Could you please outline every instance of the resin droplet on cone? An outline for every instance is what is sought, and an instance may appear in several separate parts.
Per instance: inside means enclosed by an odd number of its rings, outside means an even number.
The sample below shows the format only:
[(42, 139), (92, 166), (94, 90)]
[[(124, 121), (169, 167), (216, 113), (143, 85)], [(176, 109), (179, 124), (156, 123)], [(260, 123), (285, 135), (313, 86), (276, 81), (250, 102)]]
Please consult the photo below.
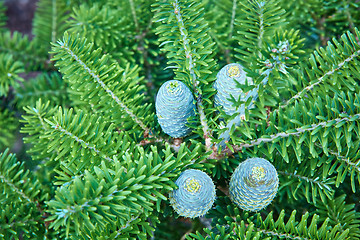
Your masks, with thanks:
[(155, 105), (157, 118), (160, 125), (163, 131), (167, 134), (174, 138), (183, 137), (189, 134), (192, 130), (185, 124), (188, 124), (187, 119), (195, 115), (195, 108), (194, 99), (192, 94), (188, 87), (183, 83), (179, 81), (175, 80), (171, 80), (164, 83), (160, 88), (157, 95)]
[(252, 96), (254, 100), (257, 96), (257, 91), (252, 90), (248, 92), (244, 93), (241, 88), (237, 87), (236, 81), (244, 86), (247, 82), (248, 85), (253, 85), (252, 79), (246, 76), (246, 73), (241, 65), (236, 63), (232, 63), (225, 66), (218, 72), (216, 80), (213, 87), (217, 90), (217, 94), (215, 96), (215, 106), (222, 106), (225, 113), (231, 115), (237, 112), (241, 115), (245, 115), (245, 107), (243, 103), (237, 111), (233, 102), (229, 100), (231, 96), (236, 100), (240, 99), (240, 100), (244, 101), (251, 96)]
[(211, 178), (205, 173), (199, 170), (190, 169), (184, 171), (178, 178), (175, 183), (179, 188), (171, 192), (169, 197), (170, 203), (176, 212), (181, 216), (193, 218), (205, 215), (212, 206), (214, 202), (216, 194), (215, 190), (215, 186)]
[(237, 204), (241, 209), (249, 211), (258, 211), (269, 205), (274, 198), (277, 192), (279, 183), (277, 171), (270, 162), (262, 158), (250, 158), (241, 163), (236, 169), (231, 177), (229, 190), (231, 200)]

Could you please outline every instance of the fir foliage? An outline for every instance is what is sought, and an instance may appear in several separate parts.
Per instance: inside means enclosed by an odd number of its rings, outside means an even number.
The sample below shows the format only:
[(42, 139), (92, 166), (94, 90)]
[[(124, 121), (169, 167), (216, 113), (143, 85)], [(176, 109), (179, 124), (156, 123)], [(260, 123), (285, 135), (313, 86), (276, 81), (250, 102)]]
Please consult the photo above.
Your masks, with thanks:
[(41, 98), (49, 100), (54, 105), (68, 106), (70, 102), (68, 94), (67, 84), (63, 80), (61, 76), (56, 72), (52, 72), (50, 73), (43, 73), (23, 83), (21, 87), (20, 85), (14, 87), (16, 94), (16, 100), (18, 107), (35, 106), (37, 99)]
[(349, 230), (349, 235), (350, 239), (358, 239), (360, 232), (359, 227), (360, 221), (360, 217), (359, 213), (355, 211), (355, 204), (346, 204), (346, 195), (342, 195), (333, 199), (322, 202), (320, 202), (317, 211), (322, 221), (325, 216), (330, 219), (330, 224), (333, 226), (340, 224), (340, 231), (344, 232), (345, 231)]
[(17, 161), (14, 154), (10, 154), (8, 149), (0, 154), (0, 181), (1, 205), (6, 207), (0, 209), (0, 237), (4, 239), (10, 239), (16, 237), (26, 239), (33, 239), (40, 235), (43, 235), (45, 231), (45, 225), (43, 217), (45, 212), (39, 205), (45, 199), (49, 197), (45, 192), (41, 192), (41, 183), (34, 177), (30, 171), (24, 168), (24, 164)]
[(111, 8), (108, 4), (102, 5), (95, 3), (90, 7), (86, 5), (81, 5), (77, 8), (74, 9), (74, 14), (69, 22), (70, 26), (69, 32), (74, 33), (79, 33), (81, 37), (86, 37), (89, 41), (94, 43), (96, 47), (101, 47), (105, 53), (111, 53), (116, 58), (121, 58), (133, 59), (129, 52), (131, 52), (129, 48), (124, 46), (123, 41), (126, 39), (122, 39), (122, 33), (130, 32), (129, 26), (125, 21), (125, 17), (122, 17), (119, 21), (119, 13), (117, 9)]
[(7, 109), (1, 109), (0, 107), (0, 126), (2, 126), (0, 129), (0, 151), (5, 149), (5, 147), (9, 147), (13, 144), (14, 138), (14, 133), (18, 126), (18, 122), (13, 113), (11, 112)]
[(6, 24), (7, 18), (7, 16), (5, 14), (6, 7), (5, 7), (3, 2), (0, 2), (0, 31), (3, 31)]
[(69, 18), (68, 13), (70, 9), (63, 0), (40, 0), (37, 4), (37, 10), (34, 17), (33, 24), (33, 32), (35, 36), (34, 40), (41, 49), (43, 49), (44, 57), (46, 57), (50, 49), (50, 42), (56, 42), (63, 34), (66, 29), (68, 29), (69, 25), (66, 21)]
[(275, 30), (284, 25), (285, 19), (284, 17), (285, 11), (280, 7), (279, 0), (261, 1), (255, 1), (249, 0), (245, 1), (240, 1), (240, 6), (243, 13), (236, 19), (235, 24), (238, 24), (237, 31), (237, 37), (239, 48), (234, 49), (241, 54), (236, 57), (245, 62), (247, 62), (249, 55), (254, 54), (260, 57), (258, 50), (263, 48), (264, 42), (265, 40), (274, 34)]
[[(342, 225), (338, 224), (330, 228), (329, 219), (318, 223), (319, 216), (315, 214), (311, 216), (308, 212), (303, 214), (301, 218), (297, 218), (296, 209), (287, 215), (285, 209), (280, 212), (278, 217), (274, 217), (272, 212), (263, 217), (259, 213), (251, 214), (248, 212), (242, 212), (232, 204), (229, 198), (225, 197), (220, 197), (216, 208), (210, 213), (213, 218), (214, 227), (212, 233), (212, 235), (222, 233), (220, 234), (230, 239), (279, 239), (283, 238), (296, 239), (300, 239), (304, 238), (309, 239), (343, 239), (347, 237), (350, 230), (340, 231)], [(190, 234), (193, 238), (187, 238), (190, 239), (204, 239), (204, 238), (200, 235)], [(211, 238), (211, 236), (205, 239), (215, 239), (217, 238)]]
[(228, 0), (220, 1), (208, 0), (208, 2), (204, 4), (206, 13), (205, 18), (209, 24), (210, 27), (208, 31), (211, 37), (218, 47), (212, 51), (217, 53), (217, 58), (229, 64), (229, 63), (233, 62), (234, 56), (234, 52), (233, 50), (236, 45), (236, 41), (234, 37), (237, 33), (236, 32), (236, 28), (235, 21), (242, 13), (242, 9), (240, 1), (236, 0)]
[[(65, 33), (63, 40), (58, 41), (54, 46), (53, 51), (55, 54), (53, 60), (57, 60), (56, 66), (60, 67), (60, 71), (72, 89), (76, 90), (80, 95), (80, 99), (88, 99), (88, 104), (93, 104), (95, 109), (100, 109), (105, 114), (105, 118), (122, 128), (135, 130), (134, 124), (144, 131), (151, 132), (150, 125), (153, 118), (153, 114), (149, 114), (151, 104), (139, 104), (143, 101), (144, 97), (141, 93), (143, 86), (141, 83), (142, 78), (138, 76), (139, 72), (138, 67), (131, 67), (128, 65), (123, 68), (118, 65), (109, 55), (103, 55), (100, 48), (94, 49), (94, 43), (88, 43), (85, 39)], [(69, 68), (69, 62), (75, 63)]]
[(19, 83), (16, 81), (21, 81), (22, 79), (18, 74), (24, 71), (24, 67), (22, 63), (18, 61), (14, 61), (14, 59), (12, 55), (8, 54), (1, 54), (0, 57), (1, 60), (0, 65), (0, 97), (6, 95), (8, 93), (10, 86), (14, 86)]
[(214, 111), (209, 102), (201, 99), (208, 99), (215, 93), (211, 85), (214, 80), (214, 74), (216, 61), (213, 58), (213, 53), (212, 49), (215, 44), (207, 33), (208, 25), (204, 19), (204, 14), (203, 3), (196, 1), (189, 0), (183, 1), (164, 2), (159, 0), (153, 5), (157, 13), (155, 17), (155, 21), (162, 24), (157, 27), (157, 32), (160, 36), (159, 41), (162, 48), (166, 53), (168, 59), (168, 67), (173, 69), (176, 76), (175, 80), (183, 81), (193, 92), (197, 103), (197, 108), (200, 120), (200, 128), (196, 131), (199, 135), (203, 135), (206, 139), (209, 138), (210, 130), (207, 116)]
[[(4, 4), (0, 1), (0, 146), (0, 239), (273, 239), (360, 239), (359, 193), (360, 179), (359, 157), (360, 103), (360, 42), (359, 21), (360, 5), (354, 0), (310, 0), (297, 2), (284, 0), (119, 0), (113, 1), (39, 0), (33, 22), (33, 38), (5, 28), (6, 20)], [(279, 186), (275, 197), (268, 206), (254, 213), (240, 210), (229, 196), (229, 182), (237, 166), (249, 158), (265, 158), (272, 164), (278, 174)], [(171, 191), (179, 191), (176, 181), (188, 168), (206, 172), (216, 187), (216, 197), (213, 206), (203, 218), (185, 219), (172, 209)], [(174, 111), (189, 133), (185, 138), (170, 138), (161, 128), (155, 116), (156, 94), (163, 83), (173, 79), (182, 82), (188, 87), (192, 112), (190, 119), (182, 115), (174, 105)], [(228, 107), (242, 108), (242, 117), (236, 112), (230, 116), (215, 104), (215, 96), (220, 93), (214, 87), (217, 72), (229, 63), (241, 64), (252, 84), (236, 81), (235, 87), (244, 92), (252, 91), (249, 98), (226, 98)], [(160, 105), (162, 112), (171, 110)], [(17, 160), (7, 147), (17, 154)]]
[(46, 58), (41, 56), (42, 52), (40, 48), (36, 45), (34, 41), (29, 40), (28, 36), (25, 36), (18, 32), (11, 33), (9, 30), (4, 32), (0, 32), (0, 49), (2, 53), (10, 55), (13, 57), (14, 61), (18, 61), (22, 63), (25, 67), (27, 71), (33, 71), (46, 66), (47, 62), (46, 63)]
[(24, 142), (31, 143), (31, 147), (28, 151), (31, 155), (34, 160), (46, 161), (51, 160), (55, 158), (58, 152), (48, 152), (46, 146), (50, 139), (41, 138), (46, 132), (50, 130), (49, 126), (46, 123), (44, 119), (52, 116), (56, 109), (51, 107), (49, 101), (45, 104), (42, 103), (41, 99), (37, 101), (35, 107), (28, 106), (23, 109), (27, 113), (23, 117), (24, 126), (22, 127), (21, 132), (30, 135), (24, 138)]

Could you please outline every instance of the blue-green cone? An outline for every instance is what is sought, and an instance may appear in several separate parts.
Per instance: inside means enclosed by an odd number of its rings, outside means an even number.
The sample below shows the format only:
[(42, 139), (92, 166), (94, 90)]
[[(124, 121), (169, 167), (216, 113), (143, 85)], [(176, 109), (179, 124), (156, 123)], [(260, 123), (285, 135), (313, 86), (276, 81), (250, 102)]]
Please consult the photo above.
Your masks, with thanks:
[(214, 202), (216, 194), (215, 191), (215, 186), (211, 178), (205, 173), (199, 170), (190, 169), (184, 171), (175, 182), (178, 188), (170, 193), (169, 197), (170, 203), (176, 212), (181, 216), (193, 218), (205, 215), (212, 206)]
[(190, 133), (191, 129), (187, 126), (186, 126), (188, 118), (195, 115), (195, 107), (194, 100), (193, 96), (191, 92), (185, 84), (179, 81), (175, 80), (171, 80), (164, 83), (160, 88), (157, 95), (155, 105), (157, 118), (160, 125), (163, 131), (167, 134), (174, 138), (183, 137)]
[(225, 66), (218, 72), (216, 80), (213, 87), (217, 90), (217, 94), (215, 96), (215, 106), (222, 106), (226, 114), (231, 115), (238, 111), (241, 116), (245, 114), (245, 105), (240, 106), (236, 112), (236, 108), (230, 100), (232, 95), (235, 100), (238, 100), (240, 96), (240, 100), (244, 101), (252, 95), (253, 99), (257, 98), (257, 91), (251, 90), (250, 92), (244, 93), (241, 89), (236, 86), (237, 85), (236, 81), (245, 86), (246, 80), (248, 85), (252, 85), (253, 83), (252, 79), (246, 76), (246, 73), (241, 65), (236, 63), (232, 63)]
[(248, 211), (258, 211), (269, 205), (277, 193), (279, 183), (277, 171), (270, 162), (262, 158), (250, 158), (240, 164), (236, 169), (231, 177), (229, 190), (231, 200), (237, 204), (242, 209)]

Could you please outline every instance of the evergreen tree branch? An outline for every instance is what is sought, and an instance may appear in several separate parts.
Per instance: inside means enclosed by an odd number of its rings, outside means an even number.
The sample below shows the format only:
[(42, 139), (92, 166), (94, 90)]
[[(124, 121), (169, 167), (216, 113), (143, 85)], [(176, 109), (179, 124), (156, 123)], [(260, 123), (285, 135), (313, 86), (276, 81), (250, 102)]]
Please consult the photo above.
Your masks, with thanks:
[[(360, 166), (359, 168), (358, 163), (352, 162), (349, 157), (346, 157), (334, 151), (330, 150), (327, 151), (332, 155), (336, 156), (338, 160), (339, 160), (344, 163), (351, 168), (355, 169), (355, 170), (359, 175), (360, 173)], [(321, 147), (321, 145), (318, 145), (318, 147)]]
[(285, 11), (279, 6), (281, 1), (275, 0), (268, 1), (252, 0), (247, 0), (239, 3), (242, 5), (243, 17), (239, 17), (236, 21), (236, 25), (238, 25), (238, 33), (236, 38), (240, 46), (234, 49), (241, 54), (235, 56), (246, 64), (252, 64), (250, 57), (261, 57), (261, 53), (260, 51), (263, 47), (265, 39), (273, 34), (275, 29), (276, 29), (285, 24)]
[(31, 203), (35, 204), (37, 203), (33, 200), (18, 188), (15, 185), (12, 181), (12, 180), (5, 177), (4, 175), (0, 174), (0, 178), (2, 181), (2, 182), (6, 184), (20, 196), (25, 200)]
[(24, 119), (19, 121), (25, 123), (20, 132), (29, 134), (30, 136), (24, 138), (24, 143), (31, 143), (31, 147), (28, 151), (31, 155), (33, 159), (42, 161), (47, 160), (51, 160), (55, 158), (58, 154), (58, 149), (54, 149), (53, 151), (49, 152), (47, 146), (54, 139), (48, 138), (43, 138), (47, 131), (51, 130), (50, 126), (45, 122), (45, 118), (50, 118), (57, 109), (50, 107), (50, 102), (43, 104), (41, 99), (36, 102), (35, 107), (24, 107), (24, 109), (27, 114), (22, 116)]
[(316, 123), (318, 124), (311, 124), (311, 125), (299, 128), (292, 129), (285, 132), (282, 132), (265, 137), (261, 137), (251, 141), (250, 142), (232, 146), (233, 150), (229, 149), (228, 148), (223, 150), (223, 153), (228, 154), (232, 154), (230, 153), (241, 151), (245, 148), (251, 148), (255, 146), (257, 146), (263, 143), (267, 143), (272, 142), (280, 138), (286, 138), (292, 136), (297, 136), (305, 132), (312, 131), (319, 128), (329, 127), (333, 125), (335, 125), (339, 123), (344, 122), (354, 121), (360, 118), (360, 112), (359, 114), (355, 114), (348, 117), (332, 119), (327, 121)]
[(26, 68), (26, 70), (33, 70), (47, 65), (47, 59), (44, 57), (42, 57), (42, 50), (37, 47), (34, 41), (30, 41), (26, 35), (23, 36), (20, 32), (15, 32), (11, 33), (9, 30), (4, 32), (0, 32), (0, 52), (6, 53), (12, 55), (15, 61), (21, 62)]
[[(358, 166), (359, 161), (358, 157), (359, 151), (357, 146), (357, 142), (355, 142), (353, 147), (347, 149), (345, 153), (340, 152), (336, 152), (332, 149), (337, 147), (332, 145), (327, 148), (324, 152), (329, 159), (326, 161), (320, 161), (329, 165), (329, 170), (330, 168), (329, 175), (333, 172), (337, 173), (336, 187), (338, 187), (344, 180), (345, 173), (348, 173), (350, 176), (351, 187), (353, 192), (355, 193), (357, 189), (355, 179), (355, 175), (357, 175), (358, 182), (360, 185), (360, 178), (359, 180), (360, 173), (360, 169)], [(322, 145), (316, 144), (319, 148), (323, 149)], [(337, 157), (334, 161), (331, 156)]]
[(283, 209), (275, 220), (272, 213), (274, 212), (266, 213), (265, 212), (266, 218), (258, 213), (253, 214), (246, 211), (242, 211), (233, 205), (228, 197), (220, 197), (217, 201), (217, 208), (212, 210), (209, 215), (214, 218), (212, 222), (223, 226), (229, 226), (228, 231), (238, 237), (243, 236), (248, 226), (253, 232), (253, 229), (263, 234), (258, 235), (258, 239), (268, 237), (266, 236), (284, 237), (290, 239), (324, 239), (322, 240), (331, 239), (342, 239), (348, 235), (349, 230), (342, 232), (340, 230), (340, 223), (330, 229), (329, 226), (329, 220), (328, 218), (323, 221), (321, 226), (318, 226), (319, 215), (314, 214), (311, 220), (309, 219), (310, 215), (308, 212), (303, 214), (300, 221), (296, 221), (296, 210), (293, 210), (289, 218), (285, 220), (285, 212)]
[(6, 109), (4, 109), (0, 108), (0, 126), (7, 126), (5, 127), (1, 127), (0, 130), (0, 151), (3, 151), (5, 147), (10, 147), (14, 140), (14, 131), (17, 129), (18, 125), (18, 121), (15, 117), (13, 113)]
[(320, 178), (316, 177), (315, 179), (300, 175), (299, 175), (295, 173), (290, 173), (286, 171), (278, 171), (280, 174), (292, 177), (297, 178), (303, 181), (309, 182), (317, 185), (321, 187), (319, 188), (323, 188), (329, 191), (333, 190), (327, 185), (327, 184), (323, 182), (318, 180)]
[(53, 117), (52, 121), (45, 119), (44, 120), (51, 129), (46, 132), (43, 136), (43, 138), (53, 139), (51, 143), (47, 145), (48, 151), (52, 151), (58, 149), (59, 152), (55, 160), (66, 158), (66, 162), (72, 162), (72, 160), (87, 162), (96, 165), (102, 158), (112, 163), (116, 154), (123, 149), (118, 146), (122, 143), (121, 139), (122, 135), (114, 133), (114, 125), (109, 125), (102, 118), (95, 115), (89, 116), (82, 112), (73, 115), (71, 110), (64, 110), (60, 107), (57, 114)]
[(198, 84), (200, 83), (196, 74), (194, 70), (194, 62), (191, 47), (191, 40), (187, 33), (183, 19), (180, 6), (178, 0), (173, 1), (173, 7), (174, 11), (178, 24), (181, 37), (183, 48), (184, 48), (186, 57), (188, 60), (187, 68), (192, 79), (191, 80), (194, 92), (197, 97), (196, 101), (197, 103), (197, 107), (200, 118), (200, 122), (202, 126), (204, 137), (206, 144), (207, 149), (210, 150), (210, 134), (209, 129), (204, 111), (204, 107), (202, 101), (201, 94), (199, 93)]
[(100, 78), (100, 76), (95, 74), (95, 72), (91, 69), (81, 60), (80, 60), (78, 56), (66, 46), (64, 46), (64, 49), (77, 61), (79, 65), (81, 65), (83, 69), (89, 73), (98, 85), (100, 85), (107, 94), (114, 100), (115, 100), (118, 105), (132, 118), (133, 118), (136, 123), (146, 132), (150, 132), (150, 130), (133, 112), (133, 111), (128, 108), (114, 93)]
[(0, 2), (0, 31), (3, 31), (4, 26), (5, 27), (7, 20), (7, 16), (5, 15), (6, 7), (4, 6), (4, 2)]
[[(118, 64), (114, 63), (108, 54), (100, 57), (101, 49), (93, 50), (93, 44), (87, 44), (85, 39), (78, 39), (65, 33), (64, 39), (57, 44), (54, 48), (55, 57), (53, 58), (57, 61), (56, 65), (60, 67), (60, 70), (65, 76), (72, 88), (76, 89), (82, 97), (88, 99), (89, 104), (93, 104), (97, 108), (102, 108), (105, 115), (110, 121), (114, 122), (120, 126), (124, 124), (123, 118), (127, 118), (138, 125), (142, 130), (153, 135), (151, 128), (147, 126), (147, 123), (152, 122), (152, 114), (148, 114), (151, 105), (142, 103), (144, 96), (140, 92), (143, 86), (139, 86), (138, 70), (137, 67), (130, 69), (128, 65), (126, 69), (121, 69)], [(71, 70), (67, 69), (69, 60), (73, 67), (78, 70), (77, 77), (74, 77)], [(87, 90), (81, 91), (82, 87), (88, 89), (87, 84), (90, 84), (92, 91), (91, 93)], [(105, 103), (103, 99), (105, 99), (112, 104)], [(114, 112), (113, 108), (122, 110)], [(110, 66), (106, 66), (108, 62), (112, 62)], [(137, 130), (132, 125), (132, 131)], [(94, 94), (95, 90), (99, 95)], [(85, 54), (85, 50), (90, 55)], [(115, 103), (114, 107), (110, 106)]]
[[(36, 239), (43, 236), (45, 231), (47, 231), (46, 226), (42, 217), (39, 213), (37, 208), (32, 204), (22, 204), (18, 202), (14, 201), (15, 202), (6, 202), (0, 209), (0, 239)], [(2, 198), (4, 199), (2, 195), (0, 195), (0, 203)]]
[[(167, 145), (164, 158), (160, 157), (156, 148), (152, 148), (151, 154), (145, 154), (143, 148), (138, 148), (139, 158), (135, 162), (133, 158), (136, 153), (132, 153), (128, 152), (124, 153), (122, 162), (115, 160), (112, 169), (107, 168), (104, 160), (99, 167), (94, 166), (94, 174), (86, 169), (84, 179), (75, 178), (74, 182), (69, 185), (61, 187), (57, 190), (55, 199), (49, 202), (51, 216), (49, 217), (48, 222), (53, 220), (51, 227), (57, 229), (61, 226), (65, 226), (69, 230), (72, 221), (76, 222), (83, 223), (86, 230), (92, 231), (97, 225), (104, 229), (107, 223), (111, 223), (116, 218), (120, 218), (129, 221), (129, 214), (138, 214), (143, 207), (147, 211), (152, 211), (155, 202), (166, 200), (166, 198), (161, 191), (171, 191), (175, 186), (170, 179), (178, 174), (172, 171), (177, 171), (191, 161), (184, 158), (189, 155), (193, 159), (198, 153), (198, 147), (192, 153), (185, 150), (183, 145), (178, 154), (175, 160), (168, 144)], [(75, 225), (75, 229), (78, 234), (84, 230)], [(73, 194), (74, 198), (65, 197)], [(95, 216), (90, 218), (87, 216)], [(128, 169), (127, 173), (124, 171)]]
[(290, 104), (297, 99), (301, 98), (306, 92), (311, 90), (316, 86), (324, 82), (325, 79), (326, 81), (326, 77), (331, 76), (335, 73), (343, 68), (347, 63), (351, 62), (360, 55), (360, 50), (356, 51), (351, 55), (338, 64), (337, 63), (337, 67), (329, 71), (328, 71), (319, 78), (318, 77), (317, 81), (307, 86), (300, 91), (295, 95), (288, 100), (287, 100), (285, 104), (281, 105), (280, 108), (284, 108), (288, 106)]
[[(14, 154), (9, 154), (8, 149), (0, 155), (0, 179), (2, 184), (0, 186), (2, 190), (8, 192), (14, 191), (18, 197), (19, 196), (24, 200), (33, 204), (36, 206), (38, 201), (36, 198), (40, 193), (40, 186), (33, 187), (32, 184), (36, 184), (41, 185), (38, 181), (30, 176), (30, 171), (24, 169), (24, 164), (20, 164), (16, 159)], [(12, 198), (14, 197), (9, 197), (9, 202)]]
[(320, 217), (320, 221), (326, 219), (324, 218), (329, 217), (331, 225), (336, 226), (334, 225), (340, 224), (340, 231), (343, 232), (347, 230), (349, 231), (349, 239), (358, 239), (360, 236), (360, 228), (359, 230), (360, 222), (360, 215), (355, 209), (355, 204), (346, 204), (346, 196), (345, 194), (338, 197), (332, 199), (328, 199), (323, 202), (319, 202), (319, 204), (317, 204), (317, 208), (316, 212)]
[(70, 9), (66, 3), (60, 0), (41, 0), (36, 4), (38, 5), (35, 13), (33, 26), (33, 31), (35, 36), (34, 40), (36, 44), (43, 52), (43, 56), (49, 57), (48, 52), (51, 46), (50, 43), (51, 42), (55, 43), (58, 39), (64, 32), (69, 27), (68, 18), (68, 12)]
[(17, 104), (22, 107), (29, 106), (35, 106), (37, 101), (41, 98), (50, 100), (53, 105), (62, 105), (60, 106), (70, 105), (69, 96), (67, 86), (65, 82), (57, 72), (41, 74), (36, 77), (24, 82), (23, 86), (19, 86), (15, 87), (16, 96)]
[[(324, 173), (326, 166), (324, 165), (317, 166), (315, 169), (311, 169), (307, 164), (301, 163), (300, 164), (293, 162), (295, 163), (290, 163), (292, 167), (286, 167), (284, 171), (282, 170), (278, 170), (278, 173), (283, 176), (285, 176), (280, 178), (281, 185), (290, 190), (288, 192), (289, 198), (293, 197), (294, 199), (298, 201), (305, 197), (307, 202), (316, 204), (317, 201), (320, 201), (316, 198), (319, 194), (322, 201), (333, 198), (335, 190), (331, 186), (335, 185), (334, 177), (324, 177)], [(313, 159), (309, 158), (307, 162), (315, 161)]]
[(210, 150), (211, 140), (211, 131), (208, 119), (214, 110), (205, 99), (209, 99), (212, 95), (214, 91), (211, 86), (214, 79), (215, 62), (213, 58), (213, 52), (212, 48), (214, 44), (208, 34), (207, 23), (203, 18), (204, 14), (203, 6), (201, 2), (197, 2), (193, 0), (175, 0), (169, 3), (162, 3), (158, 0), (159, 3), (155, 4), (160, 10), (156, 16), (156, 22), (163, 22), (164, 24), (158, 26), (156, 32), (161, 36), (159, 40), (163, 49), (167, 52), (167, 56), (169, 60), (169, 68), (173, 68), (177, 80), (183, 81), (192, 89), (195, 96), (199, 118), (199, 128), (193, 131), (204, 137), (207, 150)]
[(117, 232), (117, 233), (114, 238), (115, 239), (116, 239), (120, 236), (121, 236), (123, 230), (126, 229), (131, 226), (131, 223), (137, 220), (140, 216), (140, 214), (137, 215), (132, 217), (131, 216), (130, 220), (127, 221), (125, 225), (120, 228)]
[[(360, 45), (357, 40), (360, 34), (356, 28), (355, 31), (355, 36), (349, 32), (341, 36), (341, 44), (337, 40), (333, 39), (334, 44), (329, 41), (326, 49), (321, 48), (310, 56), (309, 60), (310, 64), (302, 67), (298, 71), (298, 81), (301, 85), (300, 90), (283, 104), (281, 105), (273, 111), (278, 113), (280, 109), (286, 108), (296, 100), (298, 100), (311, 91), (316, 93), (316, 86), (319, 86), (323, 83), (331, 81), (333, 78), (337, 79), (338, 87), (340, 90), (343, 84), (347, 90), (352, 85), (358, 85), (352, 78), (347, 78), (348, 72), (357, 71), (351, 67), (351, 64), (356, 65), (360, 52)], [(316, 78), (316, 81), (312, 80)]]
[(114, 160), (113, 159), (105, 155), (101, 154), (101, 151), (97, 149), (97, 148), (90, 145), (90, 143), (86, 142), (82, 139), (68, 131), (58, 124), (54, 125), (54, 123), (50, 122), (49, 121), (50, 126), (54, 129), (68, 136), (72, 139), (73, 139), (80, 145), (84, 148), (86, 149), (86, 148), (94, 152), (98, 155), (107, 160), (110, 162)]
[(128, 238), (129, 239), (139, 239), (144, 240), (150, 238), (148, 237), (153, 235), (155, 225), (158, 221), (157, 217), (143, 211), (143, 212), (132, 216), (127, 220), (125, 221), (119, 218), (107, 224), (103, 229), (97, 225), (96, 225), (94, 230), (90, 231), (84, 231), (84, 234), (78, 235), (72, 234), (71, 238), (75, 240), (99, 239), (105, 240), (122, 239)]
[(139, 24), (137, 20), (136, 12), (134, 4), (134, 0), (129, 0), (131, 11), (133, 18), (134, 23), (137, 31), (138, 32), (140, 31)]
[(229, 27), (229, 38), (231, 39), (233, 35), (234, 23), (235, 23), (236, 15), (237, 4), (237, 0), (233, 0), (232, 11), (231, 17), (231, 21)]
[[(4, 153), (0, 153), (0, 203), (5, 206), (0, 211), (0, 236), (9, 236), (10, 231), (10, 236), (19, 235), (22, 230), (28, 235), (34, 235), (38, 231), (40, 227), (44, 228), (44, 222), (42, 218), (44, 214), (40, 204), (44, 199), (48, 197), (48, 192), (41, 190), (42, 185), (29, 170), (25, 170), (24, 163), (20, 163), (13, 154), (9, 154), (8, 148)], [(19, 222), (35, 217), (36, 221), (32, 222), (28, 222), (28, 225), (19, 224)], [(14, 228), (18, 231), (15, 231), (11, 228)], [(30, 229), (34, 232), (29, 232)]]
[(8, 93), (11, 86), (15, 87), (19, 85), (17, 81), (23, 81), (23, 79), (18, 75), (23, 72), (24, 72), (24, 66), (22, 62), (16, 61), (12, 55), (8, 54), (0, 54), (0, 97), (2, 96), (6, 96)]
[(101, 48), (103, 52), (109, 54), (121, 64), (133, 63), (135, 60), (133, 54), (133, 42), (128, 39), (134, 40), (132, 30), (132, 24), (126, 21), (127, 20), (124, 15), (128, 14), (130, 6), (124, 3), (120, 10), (118, 7), (112, 7), (110, 2), (103, 4), (97, 3), (95, 2), (91, 7), (84, 4), (76, 7), (71, 16), (72, 18), (69, 22), (70, 26), (69, 33), (80, 36), (95, 44), (96, 48)]

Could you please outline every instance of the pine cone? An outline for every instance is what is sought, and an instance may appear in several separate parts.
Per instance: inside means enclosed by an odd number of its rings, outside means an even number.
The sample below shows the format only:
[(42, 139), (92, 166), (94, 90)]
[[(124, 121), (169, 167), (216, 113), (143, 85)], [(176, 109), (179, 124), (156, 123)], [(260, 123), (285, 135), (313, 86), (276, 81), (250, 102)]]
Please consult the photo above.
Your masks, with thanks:
[(271, 203), (277, 192), (279, 183), (278, 176), (277, 172), (273, 165), (268, 161), (262, 158), (250, 158), (240, 164), (236, 169), (231, 178), (229, 191), (231, 200), (237, 204), (241, 209), (249, 211), (258, 211), (264, 208)]
[(170, 203), (176, 212), (181, 216), (193, 218), (205, 215), (212, 206), (214, 202), (216, 194), (215, 191), (215, 186), (211, 178), (205, 173), (199, 170), (190, 169), (183, 172), (176, 181), (175, 183), (178, 187), (178, 189), (171, 192), (169, 197)]
[(187, 126), (186, 126), (188, 118), (195, 115), (195, 107), (194, 100), (193, 96), (191, 92), (185, 84), (179, 81), (175, 80), (171, 80), (164, 83), (160, 88), (157, 95), (156, 100), (155, 106), (159, 124), (164, 132), (174, 138), (183, 137), (190, 133), (191, 129)]
[[(232, 95), (236, 101), (240, 96), (240, 100), (245, 101), (249, 97), (248, 94), (250, 92), (244, 93), (240, 88), (235, 85), (237, 85), (236, 81), (245, 86), (246, 80), (248, 85), (252, 85), (253, 83), (252, 78), (246, 77), (246, 73), (241, 65), (236, 63), (232, 63), (225, 66), (221, 69), (217, 75), (217, 78), (214, 84), (214, 88), (217, 90), (217, 94), (215, 96), (215, 106), (222, 106), (226, 114), (230, 116), (236, 112), (240, 112), (240, 116), (245, 114), (245, 107), (243, 103), (237, 111), (235, 106), (233, 106), (234, 103), (230, 101)], [(258, 92), (251, 90), (250, 93), (253, 95)], [(257, 97), (256, 95), (252, 98)]]

